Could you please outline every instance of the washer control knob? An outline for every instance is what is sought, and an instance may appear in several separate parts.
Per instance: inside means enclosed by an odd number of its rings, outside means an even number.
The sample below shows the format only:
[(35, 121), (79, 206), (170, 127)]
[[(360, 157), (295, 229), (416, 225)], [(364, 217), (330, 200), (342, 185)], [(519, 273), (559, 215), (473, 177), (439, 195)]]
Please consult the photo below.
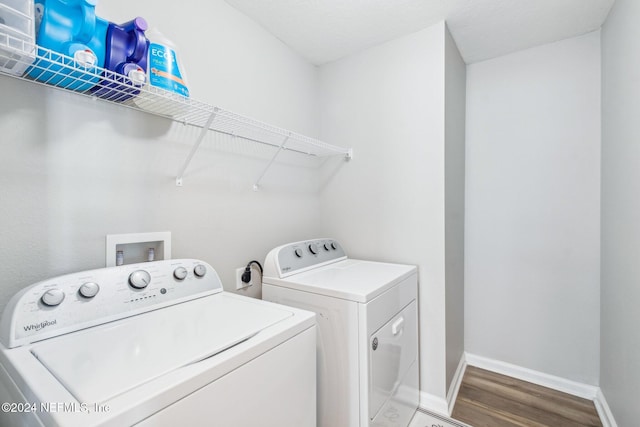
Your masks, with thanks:
[(65, 295), (63, 291), (56, 288), (47, 290), (42, 296), (41, 299), (42, 303), (46, 305), (51, 307), (56, 306), (63, 302)]
[(332, 242), (331, 245), (330, 245), (333, 250), (336, 250), (337, 248), (337, 246), (335, 242)]
[(79, 294), (83, 297), (87, 298), (91, 298), (95, 297), (98, 293), (100, 289), (99, 285), (97, 283), (91, 282), (87, 282), (80, 286), (79, 290)]
[(325, 251), (329, 251), (331, 248), (329, 243), (324, 243), (323, 247)]
[(301, 258), (303, 256), (303, 252), (302, 251), (300, 248), (296, 248), (294, 252), (296, 256), (296, 257)]
[(314, 243), (308, 245), (308, 248), (311, 253), (314, 254), (314, 255), (318, 253), (318, 248), (316, 244)]
[(178, 267), (174, 270), (173, 274), (174, 278), (180, 281), (184, 280), (187, 277), (188, 273), (187, 269), (183, 267)]
[(134, 288), (139, 289), (143, 289), (148, 286), (151, 281), (151, 276), (147, 271), (143, 270), (137, 270), (130, 274), (129, 279), (129, 284)]
[(198, 277), (204, 277), (206, 274), (206, 267), (202, 264), (197, 264), (194, 268), (194, 274)]

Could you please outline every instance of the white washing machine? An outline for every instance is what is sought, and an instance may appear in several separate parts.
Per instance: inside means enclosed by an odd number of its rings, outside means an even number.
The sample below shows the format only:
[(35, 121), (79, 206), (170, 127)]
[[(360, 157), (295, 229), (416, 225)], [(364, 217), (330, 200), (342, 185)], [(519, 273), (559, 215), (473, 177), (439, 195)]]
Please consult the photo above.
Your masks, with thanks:
[(419, 403), (418, 372), (417, 291), (417, 268), (412, 266), (349, 259), (338, 242), (331, 239), (318, 239), (288, 244), (274, 249), (266, 256), (263, 284), (263, 299), (316, 312), (318, 332), (318, 427), (407, 427), (411, 420)]
[(169, 260), (88, 271), (59, 277), (32, 285), (15, 295), (6, 308), (0, 326), (0, 425), (4, 427), (23, 426), (192, 426), (250, 427), (316, 426), (316, 335), (314, 313), (223, 292), (217, 272), (202, 260)]

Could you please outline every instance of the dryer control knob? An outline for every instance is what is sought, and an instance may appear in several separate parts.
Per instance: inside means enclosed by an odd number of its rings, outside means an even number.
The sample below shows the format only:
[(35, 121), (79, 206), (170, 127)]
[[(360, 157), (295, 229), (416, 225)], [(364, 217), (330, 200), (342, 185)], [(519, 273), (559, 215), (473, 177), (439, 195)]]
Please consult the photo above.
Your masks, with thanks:
[(187, 277), (188, 273), (187, 269), (183, 267), (178, 267), (174, 270), (173, 274), (174, 278), (180, 281), (184, 280)]
[(134, 288), (139, 289), (143, 289), (148, 286), (151, 281), (151, 276), (147, 271), (143, 270), (137, 270), (130, 274), (129, 279), (129, 284)]
[(311, 253), (315, 255), (316, 254), (318, 253), (318, 248), (316, 244), (314, 243), (310, 244), (309, 244), (308, 248)]
[(205, 266), (201, 264), (197, 264), (194, 268), (194, 274), (198, 277), (204, 277), (206, 273), (206, 268)]
[(301, 249), (297, 248), (296, 248), (294, 252), (296, 256), (296, 257), (301, 258), (303, 255), (303, 253)]
[(65, 296), (64, 292), (60, 289), (54, 288), (55, 289), (50, 289), (45, 292), (41, 297), (42, 303), (46, 305), (51, 307), (59, 305), (64, 300)]
[(82, 285), (79, 289), (79, 294), (84, 297), (87, 298), (91, 298), (95, 297), (98, 293), (100, 289), (100, 288), (98, 284), (93, 282), (87, 282)]

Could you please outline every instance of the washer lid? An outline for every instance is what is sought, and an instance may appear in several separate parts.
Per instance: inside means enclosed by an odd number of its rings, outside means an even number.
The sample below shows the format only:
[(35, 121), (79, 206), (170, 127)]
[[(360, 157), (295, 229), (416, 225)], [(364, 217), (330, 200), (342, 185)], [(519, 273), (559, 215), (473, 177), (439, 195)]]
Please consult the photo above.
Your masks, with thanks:
[(411, 275), (416, 274), (417, 270), (415, 266), (348, 259), (293, 275), (285, 279), (265, 277), (264, 282), (268, 284), (306, 291), (362, 303), (366, 303)]
[(34, 344), (31, 352), (79, 402), (91, 404), (104, 402), (114, 397), (177, 368), (208, 358), (248, 339), (262, 330), (293, 315), (291, 311), (255, 300), (238, 300), (221, 293), (63, 336)]

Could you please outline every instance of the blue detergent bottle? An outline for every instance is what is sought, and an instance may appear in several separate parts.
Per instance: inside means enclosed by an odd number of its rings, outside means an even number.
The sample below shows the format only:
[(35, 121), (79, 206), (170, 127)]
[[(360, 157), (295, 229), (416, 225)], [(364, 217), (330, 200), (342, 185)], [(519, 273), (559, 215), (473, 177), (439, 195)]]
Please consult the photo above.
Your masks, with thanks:
[(72, 58), (67, 58), (51, 53), (44, 49), (38, 49), (38, 59), (27, 72), (27, 76), (39, 81), (77, 91), (85, 91), (96, 85), (100, 81), (100, 77), (97, 73), (95, 67), (103, 67), (105, 58), (105, 44), (108, 27), (108, 22), (96, 16), (95, 11), (97, 0), (36, 0), (36, 7), (37, 19), (40, 23), (36, 33), (36, 42), (39, 46)]
[(118, 102), (124, 101), (138, 94), (142, 86), (147, 82), (147, 61), (149, 42), (144, 34), (148, 27), (147, 22), (142, 17), (138, 17), (121, 25), (109, 23), (106, 39), (106, 50), (104, 68), (108, 70), (100, 84), (92, 89), (93, 94), (99, 97)]
[(180, 112), (175, 109), (176, 103), (171, 101), (184, 102), (184, 99), (190, 96), (185, 70), (179, 58), (175, 44), (164, 36), (161, 32), (154, 28), (145, 33), (149, 41), (147, 69), (147, 82), (144, 93), (133, 99), (136, 106), (154, 113), (174, 117)]
[(153, 29), (148, 32), (150, 43), (148, 64), (149, 70), (149, 85), (155, 87), (189, 98), (189, 91), (181, 62), (178, 57), (177, 50), (173, 42), (168, 39), (157, 29)]

